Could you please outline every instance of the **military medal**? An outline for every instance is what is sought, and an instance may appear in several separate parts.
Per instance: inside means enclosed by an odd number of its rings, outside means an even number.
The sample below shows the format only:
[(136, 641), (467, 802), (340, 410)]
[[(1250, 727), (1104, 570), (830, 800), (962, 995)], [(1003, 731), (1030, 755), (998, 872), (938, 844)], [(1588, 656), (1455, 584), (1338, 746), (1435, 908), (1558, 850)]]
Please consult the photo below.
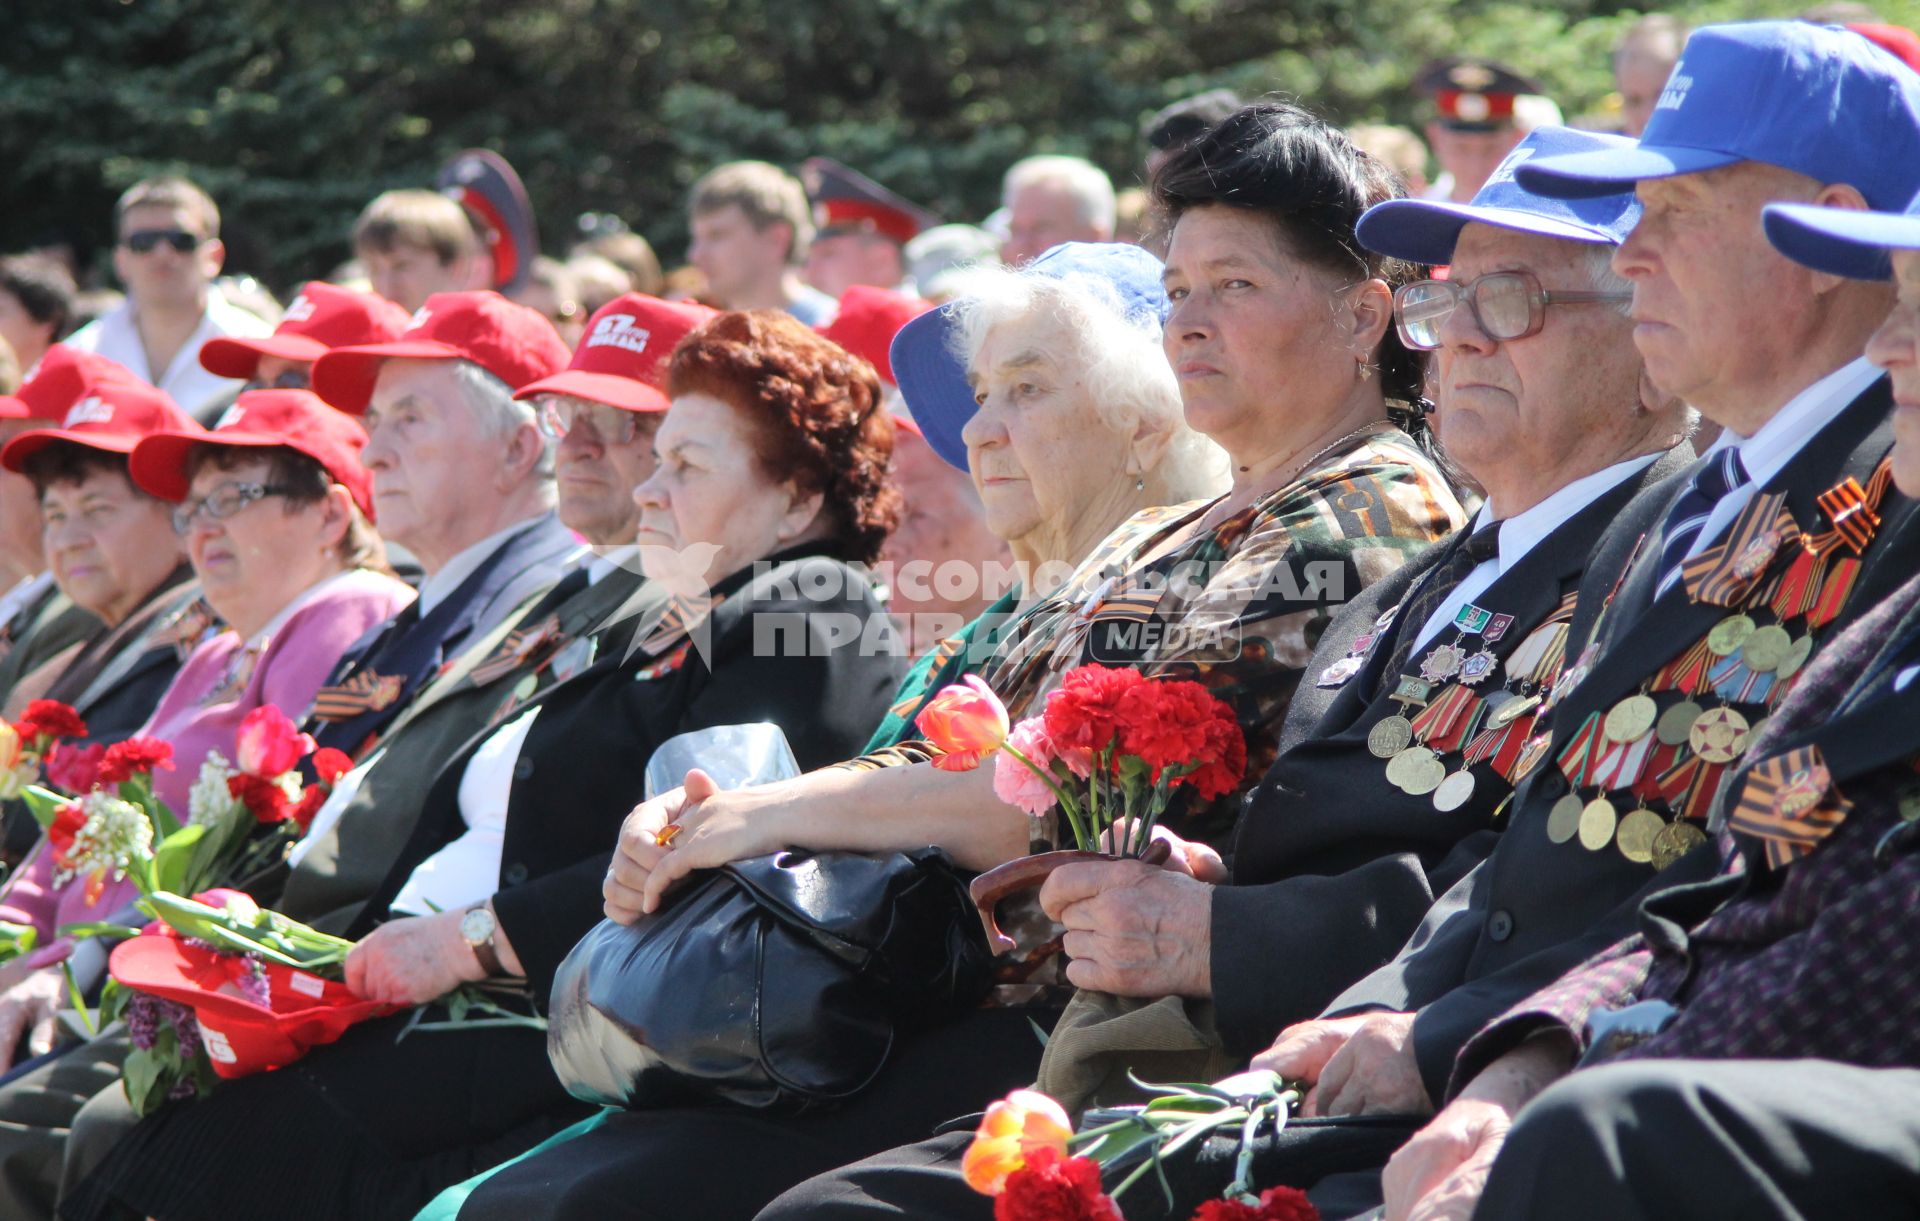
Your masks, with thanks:
[(1584, 803), (1577, 794), (1569, 793), (1559, 799), (1550, 810), (1546, 824), (1546, 832), (1550, 841), (1556, 844), (1563, 844), (1572, 840), (1579, 830)]
[(1689, 822), (1677, 819), (1668, 823), (1655, 837), (1652, 847), (1652, 862), (1656, 869), (1664, 871), (1706, 840), (1705, 833)]
[(1651, 698), (1643, 694), (1638, 694), (1618, 702), (1607, 714), (1604, 727), (1606, 738), (1616, 743), (1630, 743), (1638, 740), (1653, 728), (1657, 715), (1657, 706)]
[(1322, 688), (1331, 688), (1343, 685), (1364, 667), (1364, 658), (1349, 656), (1324, 668), (1315, 685)]
[(1774, 671), (1777, 677), (1783, 680), (1790, 677), (1800, 669), (1810, 657), (1813, 649), (1813, 641), (1811, 636), (1802, 636), (1793, 640), (1782, 659), (1776, 666)]
[(1660, 716), (1655, 731), (1659, 741), (1665, 745), (1677, 746), (1688, 742), (1693, 723), (1701, 716), (1703, 711), (1700, 705), (1689, 699), (1673, 706)]
[(1754, 621), (1746, 614), (1736, 614), (1720, 620), (1707, 635), (1708, 648), (1715, 656), (1728, 657), (1739, 651), (1756, 629)]
[(1423, 746), (1413, 746), (1397, 754), (1389, 763), (1387, 771), (1389, 781), (1411, 796), (1420, 796), (1434, 791), (1446, 777), (1446, 769), (1434, 752)]
[(1661, 817), (1643, 806), (1631, 811), (1621, 819), (1615, 834), (1616, 847), (1627, 860), (1642, 864), (1652, 862), (1654, 841), (1666, 825)]
[(1723, 707), (1704, 713), (1695, 720), (1689, 732), (1689, 745), (1696, 754), (1709, 763), (1724, 764), (1737, 759), (1744, 749), (1749, 735), (1749, 724), (1741, 714), (1730, 708)]
[(1451, 812), (1466, 804), (1471, 798), (1475, 788), (1475, 778), (1465, 766), (1444, 778), (1434, 792), (1433, 803), (1436, 809), (1442, 812)]
[(1480, 633), (1489, 626), (1494, 617), (1492, 612), (1471, 604), (1465, 604), (1456, 613), (1452, 622), (1462, 635), (1471, 635)]
[(1412, 738), (1411, 722), (1403, 715), (1393, 714), (1376, 723), (1368, 733), (1368, 750), (1375, 756), (1384, 759), (1392, 759), (1408, 746)]
[(1778, 668), (1786, 658), (1794, 642), (1787, 630), (1776, 624), (1758, 628), (1747, 640), (1741, 650), (1741, 658), (1748, 667), (1757, 672), (1777, 672)]
[(1604, 797), (1596, 797), (1583, 807), (1578, 824), (1578, 837), (1583, 847), (1593, 851), (1601, 851), (1611, 842), (1618, 820), (1614, 806)]
[(1499, 667), (1498, 657), (1485, 650), (1469, 655), (1462, 663), (1459, 675), (1460, 682), (1475, 687), (1496, 672)]
[(1429, 682), (1438, 683), (1450, 678), (1459, 673), (1465, 657), (1464, 652), (1453, 644), (1443, 644), (1431, 650), (1422, 660), (1419, 667), (1420, 676)]
[(1540, 704), (1542, 699), (1538, 695), (1522, 696), (1510, 696), (1497, 704), (1492, 704), (1493, 697), (1489, 696), (1489, 702), (1492, 706), (1487, 723), (1490, 728), (1501, 728), (1511, 723)]

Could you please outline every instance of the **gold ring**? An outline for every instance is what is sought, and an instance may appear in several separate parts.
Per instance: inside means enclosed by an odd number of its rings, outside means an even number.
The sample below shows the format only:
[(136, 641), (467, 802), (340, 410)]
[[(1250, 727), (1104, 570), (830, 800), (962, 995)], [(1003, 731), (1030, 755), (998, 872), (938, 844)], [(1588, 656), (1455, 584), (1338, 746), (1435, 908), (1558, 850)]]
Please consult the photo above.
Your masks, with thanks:
[(656, 832), (655, 837), (656, 846), (670, 847), (673, 840), (680, 832), (682, 828), (676, 823), (669, 823)]

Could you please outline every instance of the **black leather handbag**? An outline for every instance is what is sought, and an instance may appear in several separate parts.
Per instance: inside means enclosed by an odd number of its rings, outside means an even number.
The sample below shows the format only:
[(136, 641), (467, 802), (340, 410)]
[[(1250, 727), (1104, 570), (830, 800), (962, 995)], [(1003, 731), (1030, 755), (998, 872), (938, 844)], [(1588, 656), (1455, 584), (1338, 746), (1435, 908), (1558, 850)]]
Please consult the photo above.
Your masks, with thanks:
[(831, 1105), (858, 1093), (883, 1070), (896, 1039), (979, 1003), (989, 987), (991, 958), (963, 877), (938, 848), (880, 854), (784, 852), (743, 860), (707, 874), (658, 912), (629, 926), (604, 921), (577, 944), (555, 975), (549, 1010), (548, 1051), (558, 1077), (574, 1097), (602, 1105), (661, 1106), (715, 1101), (790, 1112)]

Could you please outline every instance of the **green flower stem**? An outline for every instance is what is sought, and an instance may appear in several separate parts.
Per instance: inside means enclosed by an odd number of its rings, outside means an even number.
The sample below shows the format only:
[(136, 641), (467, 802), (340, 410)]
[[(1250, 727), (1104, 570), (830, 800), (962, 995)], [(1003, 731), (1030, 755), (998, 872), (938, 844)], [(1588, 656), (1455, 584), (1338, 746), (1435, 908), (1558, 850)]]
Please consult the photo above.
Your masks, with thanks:
[(1067, 817), (1077, 845), (1085, 849), (1088, 845), (1085, 830), (1080, 819), (1077, 802), (1067, 793), (1048, 771), (1039, 767), (1037, 763), (1009, 742), (1003, 742), (1001, 748), (1043, 781), (1054, 795)]

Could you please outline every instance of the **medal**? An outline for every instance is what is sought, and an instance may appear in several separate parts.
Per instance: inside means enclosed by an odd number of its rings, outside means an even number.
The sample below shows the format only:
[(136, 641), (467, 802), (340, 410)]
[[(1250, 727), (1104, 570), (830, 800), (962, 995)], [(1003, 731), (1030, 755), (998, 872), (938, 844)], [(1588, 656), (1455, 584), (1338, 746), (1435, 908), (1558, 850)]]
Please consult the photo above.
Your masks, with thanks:
[(1749, 724), (1742, 715), (1730, 708), (1723, 707), (1702, 714), (1693, 724), (1689, 732), (1688, 742), (1694, 753), (1709, 763), (1724, 764), (1737, 759), (1744, 750), (1749, 734)]
[(1424, 746), (1413, 746), (1396, 754), (1387, 766), (1387, 776), (1390, 782), (1411, 796), (1420, 796), (1434, 791), (1446, 777), (1446, 770), (1436, 755)]
[(1471, 798), (1475, 788), (1475, 779), (1471, 772), (1464, 767), (1445, 778), (1435, 790), (1433, 796), (1433, 803), (1436, 809), (1442, 812), (1451, 812), (1466, 804)]
[(1664, 871), (1706, 840), (1705, 833), (1691, 823), (1683, 820), (1676, 820), (1667, 824), (1655, 837), (1652, 849), (1652, 862), (1656, 869)]
[(1364, 667), (1364, 658), (1349, 656), (1334, 663), (1323, 670), (1315, 685), (1322, 688), (1332, 688), (1342, 686)]
[(1605, 797), (1596, 797), (1582, 808), (1578, 826), (1578, 837), (1582, 846), (1592, 851), (1601, 851), (1611, 842), (1618, 820), (1614, 807)]
[(1484, 681), (1498, 669), (1499, 664), (1498, 659), (1493, 653), (1482, 650), (1467, 657), (1461, 664), (1459, 675), (1460, 681), (1470, 686), (1474, 686)]
[(1494, 614), (1482, 634), (1484, 641), (1488, 644), (1496, 643), (1503, 638), (1511, 626), (1514, 620), (1512, 615), (1504, 614)]
[(1440, 683), (1460, 672), (1465, 655), (1456, 645), (1446, 644), (1432, 649), (1420, 663), (1419, 670), (1421, 677), (1431, 683)]
[(1735, 614), (1719, 621), (1708, 634), (1707, 640), (1710, 651), (1718, 657), (1729, 657), (1739, 650), (1756, 630), (1754, 621), (1746, 614)]
[(1521, 749), (1516, 759), (1509, 780), (1516, 786), (1535, 769), (1546, 755), (1551, 745), (1551, 734), (1539, 733), (1527, 739)]
[(1643, 694), (1629, 697), (1616, 704), (1607, 714), (1604, 727), (1606, 738), (1616, 743), (1630, 743), (1638, 740), (1653, 728), (1657, 715), (1657, 706), (1651, 698)]
[(1686, 700), (1669, 708), (1659, 719), (1656, 726), (1656, 735), (1661, 743), (1673, 746), (1688, 742), (1691, 728), (1703, 711), (1699, 705), (1691, 700)]
[(1403, 715), (1393, 714), (1376, 723), (1368, 734), (1368, 750), (1375, 756), (1384, 759), (1393, 759), (1410, 744), (1412, 739), (1412, 723)]
[(1781, 661), (1776, 666), (1774, 672), (1776, 677), (1783, 680), (1790, 677), (1800, 669), (1810, 657), (1813, 647), (1813, 639), (1809, 636), (1802, 636), (1792, 641)]
[(1790, 634), (1781, 626), (1775, 624), (1759, 628), (1748, 637), (1741, 650), (1741, 660), (1755, 672), (1775, 672), (1787, 656), (1794, 643)]
[(1657, 837), (1667, 824), (1659, 816), (1643, 806), (1630, 812), (1621, 819), (1616, 834), (1616, 847), (1627, 860), (1639, 864), (1651, 863), (1653, 857), (1653, 846)]
[(1487, 721), (1488, 728), (1500, 728), (1509, 724), (1539, 705), (1542, 699), (1537, 695), (1518, 697), (1510, 695), (1496, 705), (1492, 696), (1488, 697), (1488, 702), (1491, 709)]
[(1584, 804), (1577, 794), (1569, 793), (1558, 800), (1550, 810), (1546, 824), (1546, 833), (1552, 843), (1564, 844), (1572, 840), (1579, 830)]
[(1467, 604), (1462, 606), (1453, 619), (1453, 625), (1464, 635), (1480, 634), (1489, 624), (1493, 617), (1492, 612), (1471, 604)]

